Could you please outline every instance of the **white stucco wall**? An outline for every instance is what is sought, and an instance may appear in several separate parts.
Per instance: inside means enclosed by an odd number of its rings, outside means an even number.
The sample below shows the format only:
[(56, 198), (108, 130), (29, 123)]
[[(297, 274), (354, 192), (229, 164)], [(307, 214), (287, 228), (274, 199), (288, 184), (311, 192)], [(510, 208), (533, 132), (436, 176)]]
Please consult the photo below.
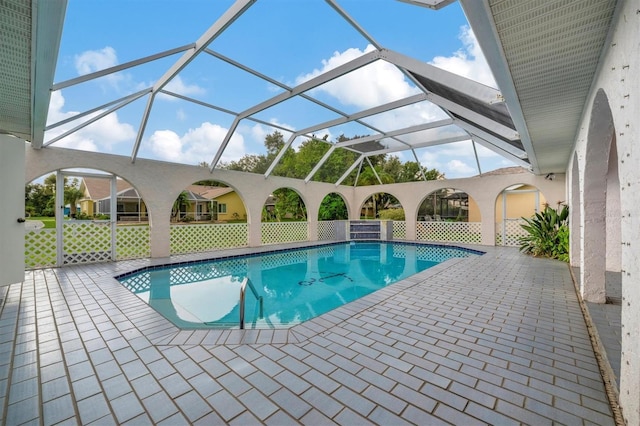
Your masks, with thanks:
[[(600, 147), (588, 146), (589, 130), (595, 124), (591, 119), (594, 108), (601, 107), (596, 100), (598, 90), (604, 90), (613, 118), (615, 141), (617, 146), (620, 200), (620, 208), (622, 292), (622, 350), (620, 388), (620, 405), (627, 424), (640, 425), (640, 287), (638, 283), (640, 279), (640, 213), (640, 145), (638, 127), (640, 123), (640, 53), (640, 0), (621, 0), (614, 18), (610, 39), (605, 47), (599, 69), (586, 103), (582, 121), (576, 139), (575, 151), (580, 169), (580, 189), (584, 192), (581, 198), (582, 222), (583, 228), (598, 220), (583, 201), (593, 189), (590, 185), (585, 186), (585, 158)], [(602, 241), (584, 240), (585, 229), (582, 229), (581, 248), (582, 253), (581, 269), (589, 268), (591, 259), (595, 257), (605, 258), (616, 253), (608, 245), (606, 254), (602, 249)], [(572, 231), (580, 232), (579, 224), (571, 223)], [(608, 206), (599, 214), (603, 215), (614, 206)], [(603, 271), (593, 271), (598, 275), (605, 276)], [(580, 286), (585, 288), (584, 275)], [(583, 288), (587, 295), (591, 289)], [(615, 189), (610, 187), (604, 190), (611, 191)], [(592, 217), (583, 217), (588, 212)]]
[(467, 192), (478, 204), (483, 220), (483, 245), (495, 245), (495, 201), (503, 189), (515, 184), (526, 184), (538, 187), (549, 201), (565, 201), (564, 174), (556, 174), (556, 179), (552, 181), (527, 173), (434, 181), (360, 187), (343, 186), (278, 177), (265, 178), (261, 175), (216, 169), (212, 174), (206, 168), (150, 160), (138, 159), (133, 165), (128, 157), (57, 148), (35, 150), (26, 147), (26, 183), (61, 168), (83, 168), (107, 171), (125, 179), (138, 189), (148, 208), (150, 221), (151, 257), (167, 257), (170, 253), (170, 227), (169, 218), (172, 205), (179, 194), (184, 188), (196, 181), (210, 179), (222, 182), (234, 188), (245, 204), (249, 226), (249, 246), (261, 245), (261, 213), (265, 200), (274, 190), (284, 187), (293, 189), (299, 193), (307, 208), (310, 240), (316, 239), (318, 211), (320, 204), (326, 195), (333, 192), (339, 193), (346, 200), (351, 219), (359, 219), (360, 207), (370, 195), (383, 191), (392, 194), (399, 200), (405, 209), (407, 225), (407, 239), (415, 239), (416, 217), (419, 206), (424, 197), (436, 190), (444, 188), (455, 188)]

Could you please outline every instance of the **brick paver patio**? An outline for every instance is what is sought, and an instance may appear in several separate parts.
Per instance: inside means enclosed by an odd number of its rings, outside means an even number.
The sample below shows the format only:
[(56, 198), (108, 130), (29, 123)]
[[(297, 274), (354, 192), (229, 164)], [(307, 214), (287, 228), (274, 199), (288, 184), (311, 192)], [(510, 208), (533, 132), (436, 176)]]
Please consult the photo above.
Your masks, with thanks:
[(615, 423), (567, 265), (560, 262), (523, 256), (514, 248), (479, 247), (488, 253), (478, 257), (451, 260), (304, 324), (285, 330), (179, 330), (114, 280), (112, 276), (159, 260), (143, 260), (28, 271), (24, 282), (0, 290), (3, 302), (0, 318), (0, 413), (4, 424), (238, 424), (389, 424), (585, 424), (610, 425)]

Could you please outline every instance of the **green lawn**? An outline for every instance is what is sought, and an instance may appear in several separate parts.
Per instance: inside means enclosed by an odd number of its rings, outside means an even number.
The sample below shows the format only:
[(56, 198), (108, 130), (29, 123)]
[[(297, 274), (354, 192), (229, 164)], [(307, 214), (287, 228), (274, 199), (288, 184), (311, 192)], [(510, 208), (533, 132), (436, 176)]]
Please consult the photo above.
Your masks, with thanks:
[(42, 221), (44, 224), (44, 228), (55, 228), (55, 226), (56, 222), (55, 217), (30, 217), (26, 219), (29, 221), (37, 221), (35, 220)]

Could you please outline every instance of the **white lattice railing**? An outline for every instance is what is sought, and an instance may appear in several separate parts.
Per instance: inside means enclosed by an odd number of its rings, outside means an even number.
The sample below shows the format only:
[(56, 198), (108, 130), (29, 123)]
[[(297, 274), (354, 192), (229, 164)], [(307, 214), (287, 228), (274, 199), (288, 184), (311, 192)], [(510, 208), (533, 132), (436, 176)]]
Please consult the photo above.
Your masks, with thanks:
[(481, 222), (455, 222), (433, 221), (425, 221), (423, 222), (417, 222), (416, 235), (416, 239), (420, 240), (444, 242), (452, 242), (473, 243), (478, 244), (482, 242)]
[(324, 241), (325, 240), (336, 240), (336, 222), (332, 221), (318, 221), (318, 240)]
[(63, 225), (63, 264), (89, 263), (105, 261), (111, 261), (111, 223), (108, 221), (66, 221)]
[(308, 240), (308, 222), (266, 222), (261, 224), (261, 244), (272, 244), (288, 242), (304, 241)]
[(25, 234), (25, 269), (50, 267), (55, 266), (57, 257), (56, 248), (57, 240), (56, 229), (47, 229), (44, 228), (40, 229), (27, 231)]
[(150, 236), (149, 227), (145, 225), (139, 226), (116, 226), (116, 258), (120, 260), (140, 258), (150, 257)]
[(406, 239), (406, 222), (404, 221), (393, 221), (393, 239)]
[(519, 246), (518, 241), (520, 237), (527, 235), (527, 232), (520, 226), (527, 223), (521, 218), (519, 219), (506, 219), (505, 221), (496, 223), (496, 245), (509, 246)]
[(236, 223), (234, 224), (195, 224), (185, 225), (179, 224), (171, 225), (170, 230), (170, 234), (171, 254), (176, 254), (209, 251), (215, 249), (222, 248), (243, 247), (248, 245), (248, 223)]

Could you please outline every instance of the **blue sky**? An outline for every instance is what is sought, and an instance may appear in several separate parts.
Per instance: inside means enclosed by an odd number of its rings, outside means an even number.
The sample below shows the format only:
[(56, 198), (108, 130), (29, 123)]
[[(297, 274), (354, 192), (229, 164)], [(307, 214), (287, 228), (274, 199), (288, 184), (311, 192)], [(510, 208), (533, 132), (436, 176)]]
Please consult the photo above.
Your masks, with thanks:
[[(195, 42), (234, 2), (227, 0), (69, 0), (54, 83)], [(259, 0), (210, 44), (209, 48), (290, 87), (369, 51), (373, 47), (323, 0)], [(339, 0), (339, 5), (363, 27), (381, 46), (446, 69), (489, 85), (496, 85), (460, 7), (456, 2), (439, 11), (418, 7), (394, 0)], [(139, 157), (191, 164), (211, 161), (235, 116), (161, 94), (155, 103), (143, 136)], [(281, 88), (238, 69), (210, 55), (200, 55), (169, 83), (167, 89), (234, 112), (240, 112), (281, 92)], [(152, 85), (181, 54), (172, 56), (54, 92), (49, 115), (50, 124), (102, 105)], [(347, 113), (352, 113), (416, 93), (416, 89), (397, 68), (383, 61), (374, 64), (314, 89), (310, 95)], [(144, 97), (52, 145), (130, 156), (146, 101)], [(472, 176), (478, 173), (470, 141), (415, 150), (423, 166), (439, 168), (449, 178)], [(257, 114), (260, 120), (294, 130), (335, 118), (335, 114), (301, 98), (295, 98)], [(240, 124), (223, 156), (222, 161), (236, 160), (246, 153), (264, 153), (263, 137), (275, 129), (271, 126), (244, 120)], [(438, 116), (439, 110), (426, 102), (403, 109), (402, 113), (385, 114), (369, 119), (370, 123), (383, 130), (390, 130), (400, 122), (407, 125), (416, 124)], [(478, 146), (482, 172), (513, 164), (488, 150)], [(333, 140), (342, 133), (348, 136), (370, 134), (372, 130), (353, 124), (316, 132)], [(74, 122), (49, 130), (46, 139), (50, 139), (78, 124)], [(404, 160), (414, 160), (410, 152), (397, 154)]]

